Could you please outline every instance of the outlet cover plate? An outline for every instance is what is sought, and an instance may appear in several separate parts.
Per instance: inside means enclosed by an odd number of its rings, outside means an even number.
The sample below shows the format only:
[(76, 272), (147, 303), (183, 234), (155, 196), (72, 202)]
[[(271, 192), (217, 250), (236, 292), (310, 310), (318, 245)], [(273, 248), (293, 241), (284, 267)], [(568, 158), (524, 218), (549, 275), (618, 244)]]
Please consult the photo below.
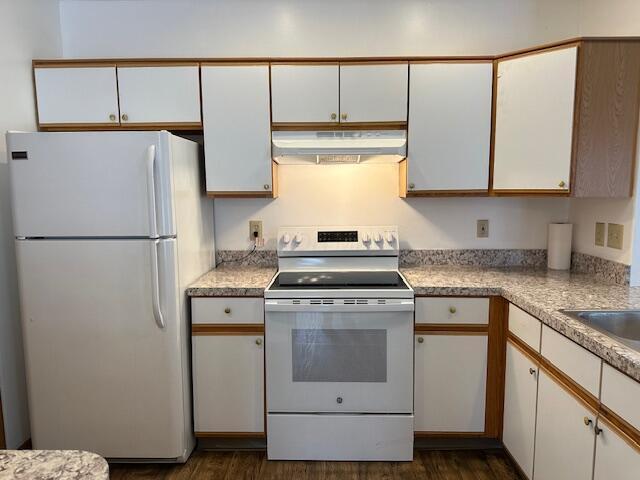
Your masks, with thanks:
[(607, 227), (607, 246), (611, 248), (620, 249), (620, 251), (623, 247), (623, 236), (624, 226), (620, 224), (609, 223)]
[(488, 238), (489, 236), (489, 220), (485, 219), (486, 220), (477, 220), (477, 238)]
[(253, 233), (257, 232), (257, 238), (262, 240), (263, 236), (263, 230), (262, 221), (258, 220), (250, 220), (249, 223), (249, 237), (252, 241), (256, 238)]
[(605, 245), (605, 238), (606, 224), (603, 222), (596, 222), (595, 227), (595, 245), (604, 247)]

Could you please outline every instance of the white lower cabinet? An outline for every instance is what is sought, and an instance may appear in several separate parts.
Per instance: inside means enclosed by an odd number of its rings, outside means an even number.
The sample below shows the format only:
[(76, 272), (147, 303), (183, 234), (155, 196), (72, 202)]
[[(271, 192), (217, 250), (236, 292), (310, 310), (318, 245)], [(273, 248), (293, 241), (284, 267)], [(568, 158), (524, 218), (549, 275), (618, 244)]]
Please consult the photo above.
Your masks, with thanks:
[(433, 335), (417, 333), (415, 337), (415, 381), (414, 392), (415, 424), (414, 429), (418, 432), (484, 432), (485, 428), (486, 381), (487, 369), (487, 335)]
[[(594, 433), (595, 415), (580, 402), (571, 395), (545, 373), (541, 370), (539, 378), (534, 471), (535, 480), (558, 480), (562, 479), (581, 480), (591, 480), (592, 476), (595, 437)], [(618, 478), (613, 475), (606, 478)]]
[(251, 335), (197, 335), (192, 337), (194, 410), (195, 433), (220, 433), (235, 432), (258, 433), (264, 432), (264, 338), (261, 334)]
[(637, 480), (640, 476), (640, 450), (631, 446), (605, 422), (599, 420), (598, 424), (599, 432), (597, 436), (596, 443), (594, 471), (594, 480)]
[(534, 449), (536, 418), (536, 410), (538, 386), (538, 367), (532, 360), (510, 343), (508, 342), (506, 356), (505, 395), (504, 410), (503, 443), (529, 480), (533, 478)]

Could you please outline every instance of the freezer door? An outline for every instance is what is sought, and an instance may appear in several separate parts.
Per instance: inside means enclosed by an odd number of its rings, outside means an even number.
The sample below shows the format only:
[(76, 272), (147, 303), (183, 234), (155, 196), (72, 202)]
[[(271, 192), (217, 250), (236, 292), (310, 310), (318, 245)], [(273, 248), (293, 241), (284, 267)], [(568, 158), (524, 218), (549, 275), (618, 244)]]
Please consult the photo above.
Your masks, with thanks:
[(162, 241), (140, 240), (17, 240), (17, 248), (33, 448), (38, 449), (76, 449), (92, 451), (109, 458), (138, 458), (171, 459), (184, 455), (191, 425), (185, 425), (189, 406), (184, 396), (181, 348), (185, 328), (177, 312), (175, 239)]
[(171, 177), (169, 136), (168, 132), (67, 132), (41, 133), (8, 133), (7, 139), (12, 187), (15, 235), (21, 237), (137, 237), (169, 236), (175, 234), (171, 193)]

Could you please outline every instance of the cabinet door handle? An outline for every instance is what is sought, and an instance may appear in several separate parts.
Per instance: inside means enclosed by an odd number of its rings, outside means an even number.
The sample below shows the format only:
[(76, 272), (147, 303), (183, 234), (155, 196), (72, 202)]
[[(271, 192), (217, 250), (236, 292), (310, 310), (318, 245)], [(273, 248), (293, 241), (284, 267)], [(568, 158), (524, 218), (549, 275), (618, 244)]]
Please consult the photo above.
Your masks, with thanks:
[(337, 396), (336, 401), (338, 404), (342, 404), (343, 403), (343, 399), (342, 397), (338, 397)]
[(409, 183), (408, 187), (410, 188), (408, 189), (413, 189), (415, 188), (415, 184), (413, 183)]
[(418, 337), (417, 341), (419, 342), (417, 343), (422, 343), (420, 344), (424, 343), (424, 338), (422, 337)]
[(343, 120), (347, 120), (348, 117), (347, 113), (342, 113), (341, 115), (341, 119)]
[(231, 308), (227, 307), (224, 309), (224, 313), (226, 314), (230, 314), (231, 312)]
[(270, 185), (268, 184), (264, 184), (263, 186), (264, 190), (268, 190), (270, 189)]
[(560, 181), (558, 185), (560, 188), (564, 188), (566, 184), (564, 181)]
[(123, 121), (128, 121), (128, 115), (126, 114), (122, 114), (122, 117), (121, 117)]
[(262, 340), (261, 338), (257, 338), (255, 341), (255, 344), (259, 346), (262, 345)]
[(330, 115), (331, 120), (336, 120), (337, 118), (337, 114), (335, 113), (331, 113), (331, 117)]
[(451, 306), (449, 307), (449, 311), (451, 314), (455, 314), (457, 311), (457, 310), (455, 306)]
[(115, 114), (110, 114), (109, 116), (109, 120), (111, 121), (115, 121), (117, 117), (116, 116)]
[(602, 433), (603, 433), (603, 429), (597, 426), (595, 426), (594, 429), (595, 435), (598, 436)]
[(583, 419), (583, 424), (584, 422), (585, 426), (589, 426), (593, 424), (593, 420), (586, 416)]
[(531, 375), (535, 375), (536, 373), (536, 369), (532, 368), (529, 368), (529, 372)]

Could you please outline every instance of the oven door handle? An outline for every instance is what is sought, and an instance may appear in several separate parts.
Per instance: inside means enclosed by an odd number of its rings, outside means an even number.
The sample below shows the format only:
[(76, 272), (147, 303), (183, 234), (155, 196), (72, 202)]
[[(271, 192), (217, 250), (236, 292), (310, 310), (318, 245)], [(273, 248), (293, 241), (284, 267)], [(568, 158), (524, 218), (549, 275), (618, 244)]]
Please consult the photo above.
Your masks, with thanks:
[(265, 300), (265, 311), (270, 312), (293, 312), (316, 313), (351, 312), (357, 313), (364, 312), (372, 313), (379, 312), (403, 312), (414, 311), (414, 304), (413, 300), (407, 299), (396, 303), (384, 304), (385, 303), (362, 304), (292, 304), (291, 301)]

